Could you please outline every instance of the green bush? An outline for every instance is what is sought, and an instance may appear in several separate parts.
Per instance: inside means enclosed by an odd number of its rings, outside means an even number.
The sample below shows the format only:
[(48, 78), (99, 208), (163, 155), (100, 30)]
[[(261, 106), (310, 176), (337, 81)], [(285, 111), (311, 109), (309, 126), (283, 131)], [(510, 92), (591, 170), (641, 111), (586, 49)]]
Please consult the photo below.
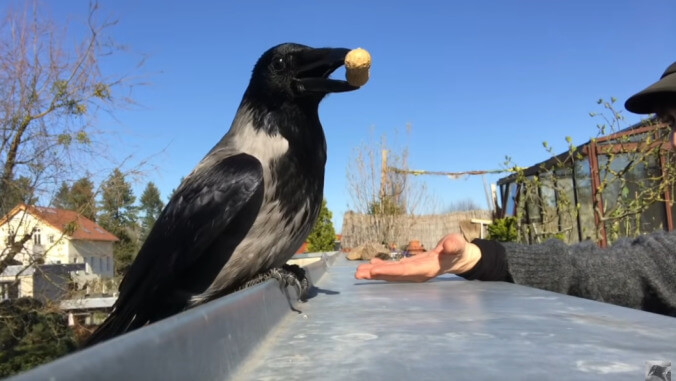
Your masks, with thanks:
[(488, 233), (489, 239), (498, 241), (503, 242), (515, 242), (518, 238), (517, 221), (517, 217), (504, 217), (506, 218), (497, 219), (490, 225), (487, 226)]
[(49, 310), (38, 300), (31, 298), (20, 298), (13, 300), (6, 300), (0, 303), (0, 377), (5, 377), (31, 369), (37, 366), (54, 360), (75, 350), (77, 346), (74, 334), (67, 324), (67, 318), (65, 314)]
[(321, 210), (318, 218), (312, 230), (307, 239), (308, 244), (307, 248), (308, 252), (318, 252), (333, 251), (334, 249), (336, 237), (335, 230), (332, 223), (332, 213), (328, 208), (325, 198), (322, 202)]

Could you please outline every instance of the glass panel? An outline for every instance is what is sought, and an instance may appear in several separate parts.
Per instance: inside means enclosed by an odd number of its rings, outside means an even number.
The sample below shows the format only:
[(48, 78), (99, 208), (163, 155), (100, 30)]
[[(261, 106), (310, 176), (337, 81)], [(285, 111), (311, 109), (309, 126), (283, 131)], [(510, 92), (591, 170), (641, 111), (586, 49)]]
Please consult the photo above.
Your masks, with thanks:
[(676, 182), (672, 181), (674, 174), (676, 170), (676, 155), (672, 150), (664, 152), (665, 158), (665, 167), (664, 169), (666, 173), (667, 181), (671, 181), (669, 188), (668, 188), (670, 196), (671, 201), (669, 205), (671, 209), (672, 227), (676, 228), (676, 224), (674, 220), (676, 217)]
[(587, 158), (583, 160), (579, 160), (575, 162), (575, 188), (578, 206), (578, 215), (580, 234), (583, 240), (591, 240), (596, 241), (597, 239), (594, 214), (592, 192), (592, 185), (590, 173), (590, 167)]
[(535, 176), (528, 176), (526, 182), (527, 186), (524, 189), (524, 198), (525, 208), (527, 216), (529, 223), (534, 223), (541, 222), (541, 214), (538, 199), (538, 195), (532, 191), (533, 188), (529, 185), (534, 183), (535, 179)]
[(517, 191), (516, 183), (511, 183), (507, 185), (506, 190), (507, 193), (505, 209), (505, 217), (510, 216), (515, 216), (515, 204), (516, 200), (515, 199), (517, 194), (516, 189)]
[(522, 186), (523, 190), (522, 200), (521, 203), (523, 203), (525, 208), (526, 218), (527, 223), (522, 225), (522, 235), (524, 239), (524, 242), (533, 243), (536, 238), (534, 233), (541, 230), (542, 216), (538, 189), (535, 187), (536, 177), (534, 176), (528, 176), (526, 179), (526, 183)]
[(606, 218), (606, 230), (609, 243), (614, 241), (621, 237), (632, 237), (642, 234), (664, 229), (666, 225), (666, 215), (663, 202), (658, 202), (645, 206), (647, 199), (646, 190), (656, 188), (656, 180), (651, 180), (650, 177), (659, 178), (660, 170), (655, 157), (648, 157), (644, 161), (632, 160), (631, 154), (616, 154), (610, 160), (608, 155), (599, 156), (599, 168), (601, 183), (603, 187), (604, 214)]
[(636, 143), (645, 142), (648, 137), (652, 135), (652, 132), (643, 132), (645, 133), (635, 134), (627, 136), (626, 135), (614, 140), (614, 142), (618, 143), (629, 142)]
[(536, 232), (538, 236), (538, 242), (542, 242), (542, 238), (548, 238), (553, 234), (558, 233), (558, 217), (556, 207), (556, 197), (555, 184), (552, 173), (542, 173), (540, 176), (540, 192), (542, 212), (542, 231)]
[(556, 206), (559, 218), (559, 232), (566, 242), (579, 242), (577, 220), (577, 214), (575, 204), (575, 196), (573, 190), (573, 173), (572, 168), (563, 168), (555, 171), (557, 195), (556, 196)]
[[(642, 233), (648, 233), (660, 230), (667, 230), (666, 206), (663, 201), (654, 202), (645, 210), (641, 213), (640, 222), (640, 229)], [(642, 167), (638, 168), (641, 172), (637, 173), (636, 176), (641, 179), (640, 183), (643, 189), (649, 188), (654, 189), (658, 189), (661, 176), (661, 169), (659, 165), (659, 158), (655, 156), (650, 156), (646, 163)], [(659, 199), (663, 199), (663, 195), (661, 195)]]

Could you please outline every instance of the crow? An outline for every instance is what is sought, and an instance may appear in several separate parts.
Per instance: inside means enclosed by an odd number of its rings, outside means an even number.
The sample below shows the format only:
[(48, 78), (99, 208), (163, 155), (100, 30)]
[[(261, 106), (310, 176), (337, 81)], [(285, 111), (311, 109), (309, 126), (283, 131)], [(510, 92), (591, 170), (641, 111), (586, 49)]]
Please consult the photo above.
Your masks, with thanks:
[(327, 152), (325, 137), (318, 113), (319, 103), (329, 93), (350, 91), (358, 89), (345, 81), (330, 79), (329, 75), (343, 64), (348, 48), (315, 48), (293, 43), (286, 43), (274, 47), (265, 52), (256, 63), (248, 86), (229, 130), (182, 182), (158, 218), (119, 287), (119, 296), (110, 314), (85, 343), (87, 347), (235, 291), (256, 277), (283, 266), (306, 239), (319, 214), (323, 196), (324, 172)]

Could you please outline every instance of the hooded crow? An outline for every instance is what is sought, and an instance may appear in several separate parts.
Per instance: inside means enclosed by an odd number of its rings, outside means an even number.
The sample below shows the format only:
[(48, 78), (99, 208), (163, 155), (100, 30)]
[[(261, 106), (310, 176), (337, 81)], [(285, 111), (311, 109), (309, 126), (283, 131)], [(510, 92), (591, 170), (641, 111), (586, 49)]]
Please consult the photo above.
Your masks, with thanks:
[(110, 315), (88, 340), (87, 347), (234, 291), (250, 280), (269, 270), (283, 266), (306, 239), (318, 216), (322, 204), (326, 150), (325, 136), (318, 115), (319, 102), (329, 93), (350, 91), (359, 88), (340, 80), (329, 79), (329, 75), (343, 64), (349, 49), (335, 48), (316, 49), (297, 44), (287, 43), (272, 48), (263, 54), (254, 67), (252, 76), (230, 129), (183, 181), (163, 210), (119, 287), (119, 296)]

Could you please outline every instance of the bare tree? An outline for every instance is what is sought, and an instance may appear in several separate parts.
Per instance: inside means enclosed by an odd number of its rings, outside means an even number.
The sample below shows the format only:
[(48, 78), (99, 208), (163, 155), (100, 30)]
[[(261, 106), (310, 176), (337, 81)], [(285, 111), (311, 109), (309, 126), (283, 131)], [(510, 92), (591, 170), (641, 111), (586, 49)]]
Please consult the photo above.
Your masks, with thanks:
[(467, 198), (457, 200), (450, 203), (445, 209), (447, 213), (469, 211), (478, 210), (482, 210), (487, 208), (479, 206), (472, 198), (467, 197)]
[[(359, 242), (371, 241), (400, 244), (399, 239), (412, 222), (411, 216), (426, 212), (433, 212), (436, 204), (433, 198), (428, 192), (425, 184), (416, 178), (397, 171), (387, 170), (391, 168), (408, 169), (409, 150), (407, 145), (389, 144), (386, 135), (382, 134), (378, 143), (371, 135), (371, 141), (362, 144), (354, 149), (347, 170), (348, 190), (352, 201), (350, 207), (354, 212), (368, 216), (367, 229), (364, 237), (360, 237)], [(410, 125), (406, 126), (406, 138), (410, 133)]]
[[(24, 9), (9, 9), (0, 25), (0, 213), (4, 215), (16, 206), (17, 201), (29, 203), (42, 199), (49, 199), (63, 181), (77, 179), (84, 174), (82, 163), (90, 163), (107, 154), (107, 145), (96, 138), (101, 134), (95, 128), (95, 118), (100, 111), (111, 112), (133, 102), (129, 97), (117, 96), (123, 89), (130, 89), (135, 85), (127, 75), (112, 77), (103, 74), (101, 67), (102, 58), (118, 51), (122, 48), (105, 37), (105, 32), (116, 23), (98, 20), (97, 3), (90, 4), (85, 34), (72, 49), (67, 41), (65, 26), (59, 26), (44, 14), (45, 7), (35, 1), (26, 3)], [(9, 265), (16, 262), (15, 256), (26, 249), (24, 244), (31, 239), (32, 227), (26, 226), (11, 232), (0, 232), (7, 243), (0, 253), (0, 274)], [(5, 197), (13, 194), (21, 197)]]

